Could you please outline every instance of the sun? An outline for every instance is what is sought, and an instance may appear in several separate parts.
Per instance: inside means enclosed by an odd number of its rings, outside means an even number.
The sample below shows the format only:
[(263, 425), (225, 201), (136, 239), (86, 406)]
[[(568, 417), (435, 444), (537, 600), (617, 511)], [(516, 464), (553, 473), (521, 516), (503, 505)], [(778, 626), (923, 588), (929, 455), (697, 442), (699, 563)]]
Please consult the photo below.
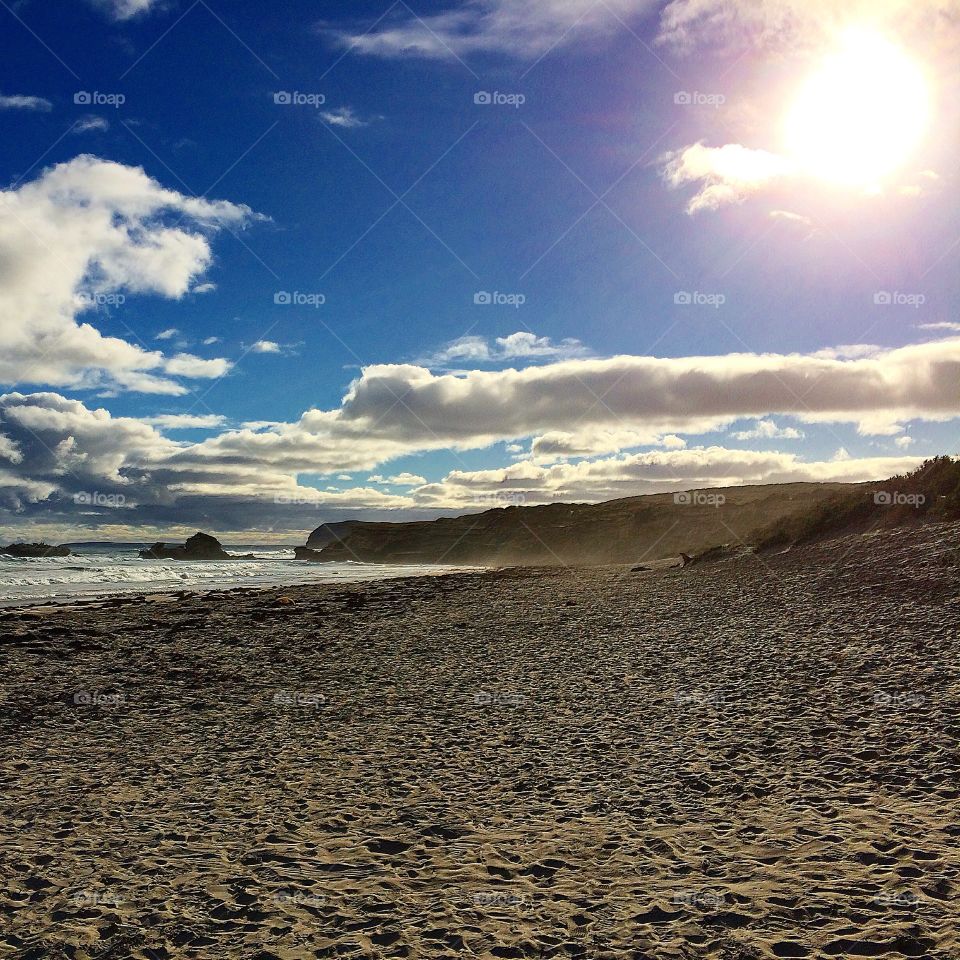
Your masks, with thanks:
[(850, 30), (842, 35), (840, 45), (805, 83), (786, 118), (785, 135), (788, 154), (801, 172), (833, 182), (874, 192), (905, 164), (925, 133), (930, 117), (930, 90), (923, 70), (900, 47), (878, 34), (863, 30)]

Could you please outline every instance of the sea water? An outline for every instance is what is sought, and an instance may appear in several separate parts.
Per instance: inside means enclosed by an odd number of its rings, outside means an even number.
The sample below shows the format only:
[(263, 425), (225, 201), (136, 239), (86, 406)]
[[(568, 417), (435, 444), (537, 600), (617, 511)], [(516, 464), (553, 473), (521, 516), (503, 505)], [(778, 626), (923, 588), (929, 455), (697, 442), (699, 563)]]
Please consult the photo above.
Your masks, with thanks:
[[(220, 590), (232, 588), (335, 582), (354, 582), (452, 571), (449, 566), (367, 564), (354, 562), (308, 563), (295, 560), (293, 548), (270, 546), (248, 546), (224, 547), (234, 559), (219, 561), (176, 561), (139, 559), (139, 545), (71, 545), (75, 557), (24, 559), (0, 555), (0, 607), (47, 601), (64, 601), (125, 593), (150, 593), (177, 590)], [(253, 553), (253, 559), (240, 558)]]

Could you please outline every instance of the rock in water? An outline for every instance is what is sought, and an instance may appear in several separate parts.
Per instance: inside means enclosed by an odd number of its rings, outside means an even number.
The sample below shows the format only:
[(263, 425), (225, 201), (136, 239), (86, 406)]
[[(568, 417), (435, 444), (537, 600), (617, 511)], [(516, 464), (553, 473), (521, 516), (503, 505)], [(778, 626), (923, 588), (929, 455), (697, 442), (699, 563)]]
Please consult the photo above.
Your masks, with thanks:
[(307, 546), (302, 547), (299, 546), (295, 548), (295, 559), (299, 561), (312, 562), (327, 562), (322, 555), (322, 551), (311, 549)]
[(225, 552), (217, 539), (209, 535), (199, 532), (187, 540), (184, 546), (174, 546), (168, 547), (164, 542), (158, 542), (148, 549), (140, 551), (140, 558), (145, 559), (178, 560), (201, 560), (210, 561), (235, 559)]
[(70, 549), (64, 546), (55, 546), (42, 543), (17, 543), (4, 547), (0, 547), (0, 553), (20, 558), (70, 557), (72, 555)]

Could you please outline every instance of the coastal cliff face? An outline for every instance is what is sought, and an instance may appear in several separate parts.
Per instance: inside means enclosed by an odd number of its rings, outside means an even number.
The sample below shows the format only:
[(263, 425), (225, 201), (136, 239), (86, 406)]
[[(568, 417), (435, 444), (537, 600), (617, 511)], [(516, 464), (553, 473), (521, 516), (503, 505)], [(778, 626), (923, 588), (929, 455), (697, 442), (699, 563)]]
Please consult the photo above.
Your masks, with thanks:
[(312, 532), (307, 540), (306, 547), (312, 550), (319, 550), (330, 544), (343, 540), (357, 528), (367, 526), (379, 526), (379, 524), (373, 524), (363, 521), (349, 520), (345, 521), (323, 524)]
[(854, 484), (797, 484), (711, 489), (683, 495), (661, 494), (621, 499), (598, 504), (564, 504), (496, 509), (479, 514), (410, 523), (358, 523), (330, 524), (313, 533), (307, 546), (319, 547), (322, 560), (392, 563), (438, 563), (495, 565), (528, 564), (532, 565), (627, 563), (687, 553), (697, 553), (720, 544), (744, 542), (771, 525), (802, 514), (837, 494), (858, 489)]

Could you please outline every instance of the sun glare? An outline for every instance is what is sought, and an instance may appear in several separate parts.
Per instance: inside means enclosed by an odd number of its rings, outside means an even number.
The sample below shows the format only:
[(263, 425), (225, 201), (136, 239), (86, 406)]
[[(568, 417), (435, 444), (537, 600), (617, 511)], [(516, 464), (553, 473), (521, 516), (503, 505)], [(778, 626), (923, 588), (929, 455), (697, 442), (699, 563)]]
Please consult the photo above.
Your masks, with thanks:
[(921, 68), (898, 46), (881, 36), (866, 31), (849, 31), (843, 36), (839, 50), (829, 56), (804, 85), (786, 119), (786, 140), (789, 154), (801, 171), (834, 182), (868, 190), (880, 189), (887, 178), (903, 166), (920, 141), (929, 120), (930, 99), (927, 81)]

